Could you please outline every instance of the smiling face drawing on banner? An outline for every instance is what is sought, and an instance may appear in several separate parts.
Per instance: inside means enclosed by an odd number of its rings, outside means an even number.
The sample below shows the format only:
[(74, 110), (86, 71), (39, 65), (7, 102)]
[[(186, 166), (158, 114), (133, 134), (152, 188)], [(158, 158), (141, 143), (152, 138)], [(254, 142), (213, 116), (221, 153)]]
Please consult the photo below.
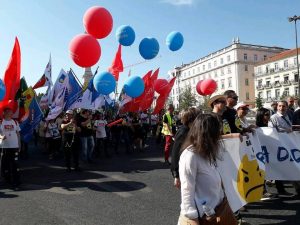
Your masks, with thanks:
[(260, 168), (256, 159), (250, 161), (247, 154), (245, 154), (240, 164), (237, 176), (237, 183), (238, 191), (241, 197), (247, 202), (252, 202), (259, 201), (261, 198), (263, 193), (264, 179), (265, 175), (265, 171), (261, 169)]

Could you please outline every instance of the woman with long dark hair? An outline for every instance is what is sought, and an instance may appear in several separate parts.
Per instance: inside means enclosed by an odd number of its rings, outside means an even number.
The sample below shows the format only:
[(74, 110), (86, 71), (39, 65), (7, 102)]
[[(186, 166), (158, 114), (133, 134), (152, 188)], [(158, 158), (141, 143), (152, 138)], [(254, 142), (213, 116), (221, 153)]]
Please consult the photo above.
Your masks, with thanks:
[(174, 143), (172, 149), (172, 150), (171, 171), (174, 178), (174, 186), (178, 188), (180, 188), (179, 168), (179, 164), (180, 152), (182, 145), (183, 144), (192, 125), (195, 119), (200, 113), (201, 112), (198, 108), (191, 107), (187, 109), (182, 111), (180, 115), (181, 119), (182, 126), (179, 127), (178, 131), (177, 131), (174, 139)]
[[(181, 182), (181, 213), (178, 224), (183, 225), (198, 225), (203, 223), (203, 221), (209, 221), (209, 224), (227, 224), (236, 225), (237, 222), (230, 208), (225, 196), (220, 175), (216, 168), (216, 162), (219, 157), (219, 148), (221, 136), (221, 124), (217, 116), (213, 114), (199, 114), (193, 124), (183, 145), (183, 151), (180, 158), (179, 167), (179, 171)], [(224, 217), (218, 218), (219, 214), (221, 208)], [(207, 209), (211, 209), (209, 211), (214, 213), (209, 214)]]

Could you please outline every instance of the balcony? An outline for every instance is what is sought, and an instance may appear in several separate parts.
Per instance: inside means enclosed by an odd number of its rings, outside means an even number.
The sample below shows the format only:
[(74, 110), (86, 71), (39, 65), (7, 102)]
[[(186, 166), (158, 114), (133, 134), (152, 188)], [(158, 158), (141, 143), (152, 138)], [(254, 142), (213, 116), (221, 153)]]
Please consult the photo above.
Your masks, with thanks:
[(288, 80), (286, 80), (280, 83), (284, 86), (288, 86), (291, 85), (291, 82)]
[(264, 88), (264, 86), (263, 85), (260, 85), (256, 86), (256, 89), (259, 90), (263, 90)]
[(277, 81), (272, 84), (274, 88), (275, 87), (281, 87), (282, 86), (280, 82), (278, 81)]
[(270, 89), (274, 87), (270, 84), (266, 84), (265, 87), (266, 89)]

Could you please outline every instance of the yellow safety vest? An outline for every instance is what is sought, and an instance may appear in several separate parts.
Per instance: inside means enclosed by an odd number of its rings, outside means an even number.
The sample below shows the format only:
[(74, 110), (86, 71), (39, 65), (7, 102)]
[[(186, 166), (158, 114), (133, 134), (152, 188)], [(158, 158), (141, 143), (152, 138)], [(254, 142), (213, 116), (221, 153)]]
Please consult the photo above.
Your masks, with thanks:
[(163, 117), (163, 122), (166, 115), (168, 121), (167, 125), (164, 121), (163, 123), (163, 127), (161, 133), (165, 135), (170, 135), (172, 134), (168, 128), (168, 124), (169, 126), (172, 130), (172, 126), (174, 122), (171, 117), (170, 113), (168, 111)]

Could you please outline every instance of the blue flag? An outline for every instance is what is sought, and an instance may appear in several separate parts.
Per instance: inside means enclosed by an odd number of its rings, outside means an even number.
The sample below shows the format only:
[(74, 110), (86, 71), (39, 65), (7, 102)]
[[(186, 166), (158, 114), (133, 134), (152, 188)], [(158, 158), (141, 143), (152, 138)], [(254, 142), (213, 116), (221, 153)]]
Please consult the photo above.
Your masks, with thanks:
[(96, 90), (94, 87), (93, 82), (93, 80), (94, 76), (90, 81), (87, 88), (88, 89), (91, 91), (92, 95), (92, 100), (90, 101), (94, 102), (100, 95)]
[(32, 139), (34, 129), (36, 128), (42, 119), (43, 118), (43, 114), (35, 98), (33, 98), (30, 104), (29, 109), (29, 114), (28, 118), (21, 123), (20, 126), (21, 131), (20, 132), (22, 140), (27, 143)]
[(82, 89), (78, 82), (77, 81), (74, 74), (72, 70), (70, 70), (68, 74), (69, 78), (69, 83), (67, 87), (67, 89), (65, 95), (65, 105), (64, 109), (67, 110), (68, 110), (73, 103), (80, 97), (82, 93)]

